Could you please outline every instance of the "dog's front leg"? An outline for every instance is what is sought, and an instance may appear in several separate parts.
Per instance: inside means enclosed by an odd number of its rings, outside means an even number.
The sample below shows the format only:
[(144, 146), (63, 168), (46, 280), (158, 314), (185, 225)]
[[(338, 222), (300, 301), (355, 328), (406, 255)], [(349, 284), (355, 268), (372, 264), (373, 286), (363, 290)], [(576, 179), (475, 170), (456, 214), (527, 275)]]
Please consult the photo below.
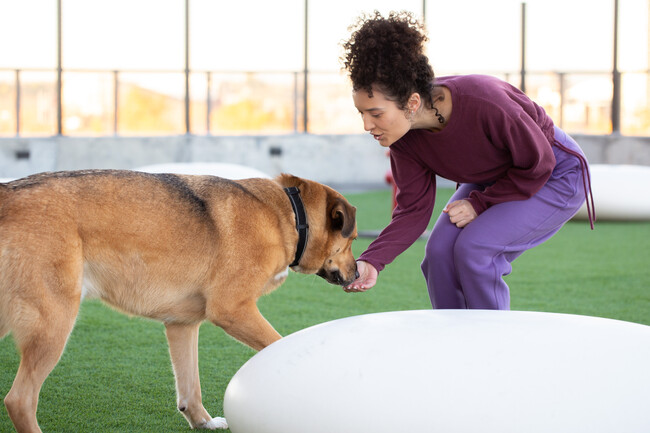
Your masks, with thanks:
[(228, 305), (224, 302), (211, 306), (208, 310), (208, 318), (216, 325), (221, 327), (230, 335), (241, 342), (258, 351), (262, 349), (281, 338), (281, 336), (263, 316), (254, 301), (250, 301), (235, 305)]
[(198, 358), (198, 345), (199, 325), (166, 324), (166, 332), (176, 383), (178, 408), (188, 421), (192, 428), (217, 429), (227, 429), (227, 424), (225, 418), (212, 418), (203, 407), (199, 375)]

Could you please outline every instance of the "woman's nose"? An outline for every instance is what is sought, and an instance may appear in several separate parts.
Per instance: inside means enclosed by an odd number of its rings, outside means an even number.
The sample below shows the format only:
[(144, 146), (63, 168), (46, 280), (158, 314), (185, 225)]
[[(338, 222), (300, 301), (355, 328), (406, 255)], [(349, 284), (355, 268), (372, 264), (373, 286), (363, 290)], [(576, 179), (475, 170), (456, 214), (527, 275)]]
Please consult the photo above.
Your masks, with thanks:
[(364, 130), (369, 131), (371, 131), (374, 127), (374, 123), (372, 122), (372, 118), (369, 116), (363, 116)]

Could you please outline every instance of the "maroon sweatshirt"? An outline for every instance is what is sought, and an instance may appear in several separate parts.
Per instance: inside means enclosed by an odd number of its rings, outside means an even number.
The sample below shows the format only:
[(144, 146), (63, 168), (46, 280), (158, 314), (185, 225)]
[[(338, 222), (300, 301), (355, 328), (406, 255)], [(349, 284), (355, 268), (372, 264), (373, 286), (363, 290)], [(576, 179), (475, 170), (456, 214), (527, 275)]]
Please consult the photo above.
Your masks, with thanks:
[(478, 215), (494, 204), (510, 201), (527, 199), (539, 191), (549, 178), (556, 163), (552, 148), (554, 140), (554, 126), (551, 118), (522, 92), (504, 81), (489, 76), (469, 75), (436, 78), (436, 85), (446, 86), (451, 91), (452, 113), (442, 131), (412, 130), (390, 147), (390, 158), (393, 177), (398, 191), (396, 197), (397, 204), (390, 223), (359, 258), (371, 264), (379, 271), (415, 242), (426, 229), (434, 207), (437, 175), (458, 183), (474, 183), (488, 185), (484, 191), (473, 191), (468, 198)]

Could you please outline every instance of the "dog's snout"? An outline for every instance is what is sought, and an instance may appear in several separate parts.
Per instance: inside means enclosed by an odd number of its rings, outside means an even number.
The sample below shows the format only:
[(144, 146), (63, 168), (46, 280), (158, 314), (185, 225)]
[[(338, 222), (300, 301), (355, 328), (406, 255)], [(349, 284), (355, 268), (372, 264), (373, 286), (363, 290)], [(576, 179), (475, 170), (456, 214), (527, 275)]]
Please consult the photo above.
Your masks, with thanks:
[(329, 271), (324, 269), (322, 269), (317, 272), (317, 275), (323, 278), (327, 281), (332, 284), (344, 286), (351, 284), (356, 278), (352, 278), (352, 272), (348, 278), (338, 269)]
[(342, 274), (339, 270), (337, 270), (332, 273), (332, 279), (335, 284), (341, 285), (344, 283), (345, 279)]
[(338, 284), (343, 286), (347, 286), (350, 284), (359, 277), (359, 273), (355, 268), (354, 273), (350, 272), (347, 275), (347, 276), (342, 273), (338, 272)]

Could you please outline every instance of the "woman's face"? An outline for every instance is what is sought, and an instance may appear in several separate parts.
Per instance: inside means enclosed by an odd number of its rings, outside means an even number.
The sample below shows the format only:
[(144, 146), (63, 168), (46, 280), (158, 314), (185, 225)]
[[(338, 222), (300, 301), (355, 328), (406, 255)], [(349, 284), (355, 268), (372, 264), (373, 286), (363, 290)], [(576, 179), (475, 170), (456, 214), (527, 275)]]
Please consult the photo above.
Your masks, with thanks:
[(395, 102), (387, 99), (384, 93), (374, 89), (372, 99), (366, 90), (362, 89), (353, 93), (353, 98), (355, 106), (361, 114), (365, 130), (370, 132), (380, 145), (385, 147), (389, 147), (407, 133), (411, 127), (411, 122), (407, 119), (405, 110), (400, 109)]

